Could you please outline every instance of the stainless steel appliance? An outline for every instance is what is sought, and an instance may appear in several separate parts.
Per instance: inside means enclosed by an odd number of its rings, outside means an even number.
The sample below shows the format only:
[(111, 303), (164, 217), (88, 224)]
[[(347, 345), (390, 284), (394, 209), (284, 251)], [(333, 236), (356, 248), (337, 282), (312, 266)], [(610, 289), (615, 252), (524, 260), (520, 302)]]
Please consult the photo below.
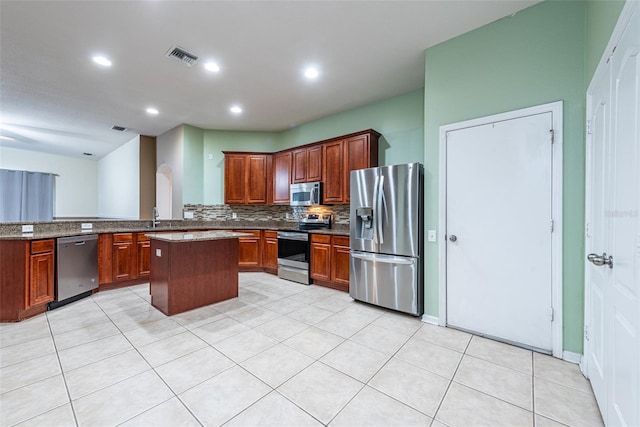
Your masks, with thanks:
[(323, 214), (305, 214), (301, 216), (298, 226), (299, 231), (278, 231), (278, 277), (304, 284), (311, 284), (310, 274), (309, 276), (310, 252), (309, 235), (307, 230), (323, 229), (327, 229), (331, 227), (331, 215)]
[(352, 171), (350, 177), (350, 243), (351, 247), (350, 266), (350, 294), (354, 299), (419, 316), (423, 314), (423, 262), (422, 258), (423, 244), (423, 166), (419, 163), (411, 163)]
[(98, 287), (98, 234), (91, 234), (61, 238), (57, 238), (57, 267), (56, 296), (54, 301), (48, 307), (53, 308), (76, 300), (82, 297), (90, 295), (91, 291)]
[(290, 184), (290, 206), (316, 206), (321, 204), (321, 182), (309, 182), (307, 183)]

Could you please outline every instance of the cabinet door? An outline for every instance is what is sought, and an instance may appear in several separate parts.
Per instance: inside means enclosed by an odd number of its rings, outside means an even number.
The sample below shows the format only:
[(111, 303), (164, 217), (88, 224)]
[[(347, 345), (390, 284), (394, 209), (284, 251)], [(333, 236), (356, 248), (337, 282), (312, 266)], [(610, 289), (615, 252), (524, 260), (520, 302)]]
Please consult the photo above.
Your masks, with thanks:
[(246, 196), (247, 196), (246, 203), (251, 204), (267, 204), (267, 155), (247, 155), (247, 176), (245, 192)]
[(322, 145), (317, 145), (307, 149), (307, 177), (306, 177), (309, 182), (320, 181), (322, 180)]
[(350, 172), (353, 170), (365, 169), (371, 167), (370, 142), (369, 134), (355, 136), (346, 140), (345, 145), (345, 166), (344, 199), (345, 203), (350, 202)]
[(334, 245), (332, 247), (332, 264), (331, 281), (339, 284), (346, 285), (348, 288), (349, 282), (350, 260), (350, 249), (348, 246)]
[(245, 204), (245, 196), (246, 156), (229, 154), (230, 155), (225, 155), (224, 166), (224, 200), (225, 204)]
[(52, 251), (47, 253), (41, 253), (30, 256), (30, 275), (28, 307), (52, 301), (54, 297), (54, 255)]
[(119, 242), (113, 244), (112, 260), (113, 270), (113, 281), (126, 280), (134, 279), (134, 271), (135, 273), (134, 265), (135, 259), (133, 251), (134, 249), (133, 242)]
[(273, 204), (289, 204), (289, 188), (291, 181), (292, 151), (282, 153), (279, 153), (273, 156), (273, 184), (274, 188), (273, 193)]
[(344, 203), (344, 176), (345, 172), (344, 151), (344, 141), (340, 140), (323, 144), (323, 175), (324, 179), (323, 198), (323, 203)]
[(137, 277), (150, 275), (150, 249), (151, 245), (149, 240), (137, 241)]
[(261, 230), (236, 230), (237, 232), (252, 233), (253, 237), (239, 237), (239, 267), (261, 267)]
[(310, 257), (310, 276), (314, 279), (327, 281), (331, 280), (331, 248), (330, 244), (325, 243), (311, 242), (310, 249), (311, 252)]
[(267, 237), (267, 233), (272, 233), (277, 235), (275, 232), (265, 231), (265, 235), (263, 247), (263, 267), (267, 270), (275, 272), (277, 269), (277, 262), (278, 250), (277, 237), (271, 236)]

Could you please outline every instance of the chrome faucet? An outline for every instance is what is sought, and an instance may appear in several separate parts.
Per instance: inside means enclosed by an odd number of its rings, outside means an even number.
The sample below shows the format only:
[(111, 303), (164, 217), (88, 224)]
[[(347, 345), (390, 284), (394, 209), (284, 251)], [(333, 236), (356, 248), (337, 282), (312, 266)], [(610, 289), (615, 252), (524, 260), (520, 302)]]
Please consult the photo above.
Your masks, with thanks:
[(152, 227), (155, 228), (157, 227), (155, 226), (161, 223), (157, 220), (159, 216), (158, 208), (154, 206), (153, 211), (153, 216)]

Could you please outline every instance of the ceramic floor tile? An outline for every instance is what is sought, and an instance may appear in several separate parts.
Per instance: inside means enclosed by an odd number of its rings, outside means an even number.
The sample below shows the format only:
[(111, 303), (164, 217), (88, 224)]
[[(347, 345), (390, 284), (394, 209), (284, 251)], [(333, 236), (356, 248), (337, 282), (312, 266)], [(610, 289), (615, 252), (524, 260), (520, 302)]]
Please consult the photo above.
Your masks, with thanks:
[(334, 314), (333, 312), (313, 306), (306, 305), (301, 308), (286, 315), (291, 318), (310, 325), (314, 325), (323, 320)]
[(292, 299), (296, 301), (300, 302), (304, 304), (312, 304), (316, 302), (326, 298), (332, 296), (333, 292), (328, 289), (314, 286), (310, 286), (309, 288), (290, 297)]
[(346, 293), (346, 297), (342, 295), (333, 295), (317, 301), (311, 305), (327, 310), (334, 312), (338, 312), (349, 306), (353, 303), (352, 299)]
[(120, 334), (120, 330), (111, 322), (103, 322), (62, 333), (58, 333), (54, 335), (54, 339), (57, 350), (59, 351), (97, 340), (98, 339)]
[(410, 337), (401, 333), (395, 332), (379, 326), (375, 324), (369, 324), (350, 338), (351, 340), (389, 355), (393, 355), (408, 341)]
[(341, 312), (348, 314), (357, 314), (361, 316), (365, 316), (372, 322), (384, 315), (390, 312), (390, 311), (386, 309), (361, 302), (356, 301)]
[(177, 397), (171, 399), (158, 405), (127, 421), (119, 426), (126, 427), (170, 426), (193, 427), (199, 427), (200, 424), (179, 400)]
[(343, 373), (348, 375), (364, 383), (370, 380), (390, 358), (390, 356), (357, 343), (350, 340), (347, 340), (321, 358), (320, 361)]
[(423, 324), (421, 328), (416, 333), (415, 337), (463, 353), (466, 349), (471, 339), (472, 335), (461, 331), (446, 327), (427, 324)]
[(34, 383), (38, 382), (47, 378), (61, 374), (61, 371), (57, 356), (54, 352), (50, 354), (6, 367), (0, 369), (0, 394)]
[(226, 317), (193, 329), (192, 332), (208, 343), (212, 345), (227, 338), (231, 337), (243, 332), (250, 330), (250, 328), (235, 320), (229, 317)]
[(0, 368), (1, 368), (26, 361), (30, 359), (34, 359), (48, 354), (55, 353), (56, 350), (51, 336), (45, 336), (45, 337), (6, 347), (0, 348)]
[(534, 414), (535, 427), (565, 427), (566, 425), (555, 421), (548, 418), (546, 418), (536, 414)]
[(579, 365), (568, 362), (551, 356), (538, 353), (534, 353), (534, 376), (540, 378), (553, 382), (587, 393), (592, 393), (591, 383), (584, 377), (580, 371)]
[[(76, 318), (70, 317), (73, 319), (72, 322), (66, 313), (54, 319), (49, 320), (50, 329), (54, 336), (75, 330), (108, 323), (112, 323), (110, 319), (97, 305), (95, 311), (89, 314), (83, 315)], [(57, 309), (62, 311), (64, 307)]]
[(283, 344), (278, 344), (251, 358), (242, 363), (241, 366), (272, 387), (276, 388), (315, 361), (313, 359), (294, 349)]
[(449, 381), (433, 373), (402, 361), (398, 359), (392, 358), (374, 377), (369, 383), (370, 386), (431, 417), (434, 415), (449, 385)]
[(288, 314), (301, 308), (305, 307), (305, 304), (288, 298), (285, 298), (268, 304), (267, 303), (264, 307), (273, 311), (275, 311), (283, 315)]
[(241, 301), (237, 298), (234, 298), (217, 303), (216, 303), (209, 306), (213, 308), (217, 311), (223, 313), (228, 313), (237, 310), (247, 308), (252, 306), (252, 304), (245, 302)]
[(180, 333), (185, 332), (185, 328), (170, 318), (167, 318), (143, 324), (138, 328), (129, 330), (123, 333), (134, 346), (139, 347), (143, 346)]
[(432, 420), (429, 417), (367, 386), (359, 392), (356, 396), (334, 419), (330, 424), (331, 427), (386, 427), (390, 426), (415, 427), (429, 426)]
[(414, 336), (397, 352), (396, 357), (405, 361), (447, 378), (452, 379), (463, 354), (434, 344), (417, 338)]
[(223, 371), (235, 365), (235, 363), (216, 350), (208, 346), (194, 352), (157, 367), (156, 371), (176, 394), (181, 393), (209, 379)]
[(528, 411), (459, 384), (453, 382), (450, 387), (441, 406), (436, 415), (436, 419), (452, 427), (463, 426), (485, 426), (490, 427), (499, 426), (510, 427), (517, 426), (522, 427), (533, 426), (533, 414)]
[(251, 328), (261, 325), (280, 316), (280, 314), (259, 306), (252, 306), (245, 309), (233, 311), (229, 313), (229, 316), (235, 320), (240, 322)]
[(164, 314), (148, 304), (149, 303), (143, 301), (144, 309), (132, 311), (131, 313), (124, 311), (110, 317), (114, 324), (122, 331), (126, 331), (142, 327), (146, 323), (162, 320), (168, 318)]
[(194, 329), (204, 325), (227, 317), (225, 314), (221, 313), (209, 306), (206, 306), (178, 314), (170, 317), (179, 324), (189, 329)]
[(336, 335), (338, 335), (344, 338), (349, 338), (369, 324), (372, 320), (369, 316), (358, 313), (353, 313), (345, 311), (341, 311), (317, 323), (316, 327), (323, 329)]
[(454, 378), (455, 381), (473, 389), (480, 391), (518, 406), (529, 411), (533, 411), (533, 385), (531, 376), (521, 372), (485, 361), (471, 356), (465, 355)]
[(467, 349), (466, 354), (488, 361), (527, 373), (532, 375), (532, 352), (521, 348), (477, 336), (473, 336)]
[(5, 426), (10, 426), (48, 412), (53, 409), (69, 403), (69, 400), (62, 375), (58, 375), (0, 395), (0, 425)]
[(109, 386), (126, 379), (134, 376), (151, 369), (149, 365), (139, 354), (136, 350), (131, 350), (71, 371), (65, 372), (65, 378), (71, 398), (75, 400), (83, 396)]
[(376, 325), (397, 333), (412, 336), (424, 323), (418, 318), (409, 315), (397, 313), (385, 313), (373, 322)]
[(279, 343), (274, 339), (253, 330), (249, 330), (219, 342), (214, 345), (216, 349), (237, 363), (242, 362), (250, 358)]
[(602, 426), (603, 422), (595, 399), (591, 393), (583, 393), (570, 388), (538, 378), (534, 378), (534, 383), (535, 409), (536, 413), (543, 416), (567, 425), (576, 426)]
[(308, 328), (309, 325), (290, 318), (285, 316), (283, 316), (270, 321), (255, 328), (255, 330), (263, 334), (271, 337), (279, 341), (282, 341), (295, 335)]
[(66, 404), (56, 408), (16, 425), (20, 427), (41, 427), (45, 426), (66, 427), (75, 427), (76, 423), (71, 404)]
[(278, 393), (274, 391), (269, 394), (251, 406), (227, 423), (225, 427), (278, 427), (287, 426), (304, 427), (323, 426), (319, 422)]
[(316, 362), (295, 376), (277, 389), (288, 399), (323, 423), (328, 423), (363, 387), (362, 383), (321, 363)]
[(39, 339), (48, 337), (51, 335), (45, 314), (40, 316), (30, 319), (22, 321), (16, 324), (5, 324), (0, 330), (0, 348), (3, 348)]
[(277, 295), (269, 293), (269, 292), (245, 289), (240, 288), (238, 298), (243, 302), (247, 303), (260, 305), (262, 306), (281, 299), (281, 297)]
[(138, 350), (151, 366), (156, 367), (207, 346), (205, 342), (190, 332), (184, 332), (138, 348)]
[(64, 372), (69, 371), (110, 357), (127, 351), (133, 348), (123, 335), (115, 335), (57, 352)]
[(138, 375), (83, 397), (73, 402), (78, 423), (80, 427), (87, 426), (117, 425), (152, 408), (173, 397), (173, 393), (153, 371), (147, 371)]
[(271, 388), (238, 366), (231, 368), (199, 385), (188, 390), (179, 396), (182, 401), (203, 425), (217, 426), (226, 422), (270, 392)]
[(283, 343), (313, 358), (318, 359), (344, 341), (344, 339), (321, 329), (311, 327), (284, 341)]

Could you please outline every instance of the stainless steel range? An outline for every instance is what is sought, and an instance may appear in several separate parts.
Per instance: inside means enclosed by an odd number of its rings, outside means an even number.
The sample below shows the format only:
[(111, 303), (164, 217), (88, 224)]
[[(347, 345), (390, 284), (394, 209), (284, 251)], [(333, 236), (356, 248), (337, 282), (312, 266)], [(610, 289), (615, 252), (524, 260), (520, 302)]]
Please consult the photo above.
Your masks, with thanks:
[(331, 227), (331, 215), (317, 214), (305, 214), (300, 220), (297, 230), (278, 231), (278, 277), (304, 284), (310, 284), (309, 268), (310, 258), (310, 247), (308, 230), (321, 229), (327, 229)]

